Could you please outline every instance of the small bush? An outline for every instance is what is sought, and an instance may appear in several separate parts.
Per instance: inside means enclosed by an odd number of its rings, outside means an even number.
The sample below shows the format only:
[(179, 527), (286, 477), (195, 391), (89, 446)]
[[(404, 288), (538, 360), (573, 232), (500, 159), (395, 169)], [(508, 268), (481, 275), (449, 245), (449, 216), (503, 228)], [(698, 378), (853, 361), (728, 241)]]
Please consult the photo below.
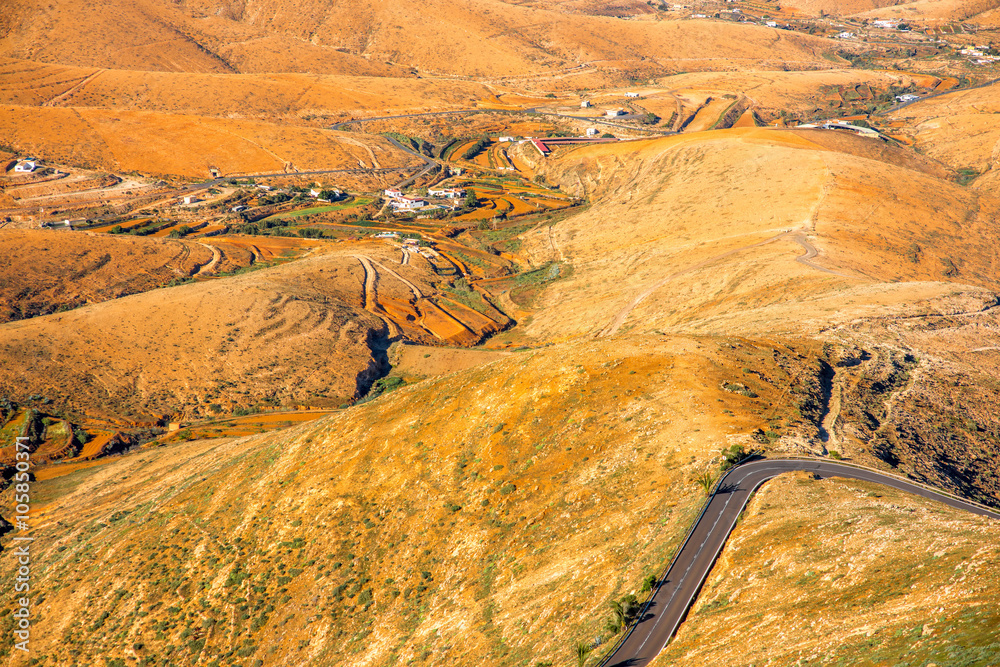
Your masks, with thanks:
[(513, 484), (509, 483), (500, 488), (499, 493), (504, 496), (509, 495), (515, 491), (517, 487)]
[(834, 450), (830, 450), (829, 453), (829, 457), (834, 460), (842, 460), (842, 456), (838, 451)]

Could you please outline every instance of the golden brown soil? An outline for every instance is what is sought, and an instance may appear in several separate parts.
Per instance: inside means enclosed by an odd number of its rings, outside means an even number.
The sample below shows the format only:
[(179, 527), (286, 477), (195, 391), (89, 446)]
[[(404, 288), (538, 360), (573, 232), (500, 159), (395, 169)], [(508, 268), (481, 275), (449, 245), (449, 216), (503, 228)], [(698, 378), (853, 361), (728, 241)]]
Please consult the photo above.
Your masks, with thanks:
[[(547, 178), (561, 182), (564, 191), (591, 196), (594, 205), (551, 230), (541, 229), (525, 236), (526, 248), (537, 262), (556, 261), (572, 267), (572, 275), (548, 288), (526, 332), (540, 339), (574, 335), (610, 334), (617, 330), (729, 332), (809, 331), (958, 290), (970, 291), (970, 307), (987, 297), (975, 289), (951, 285), (974, 285), (994, 289), (991, 222), (1000, 203), (934, 176), (941, 168), (891, 149), (872, 149), (868, 139), (822, 131), (785, 131), (751, 128), (692, 134), (643, 142), (596, 145), (572, 150), (548, 164)], [(807, 253), (799, 240), (819, 248), (818, 258), (796, 261)]]
[[(803, 364), (784, 350), (743, 342), (737, 354), (706, 340), (638, 340), (583, 344), (517, 354), (483, 367), (420, 383), (306, 426), (247, 439), (170, 445), (37, 484), (38, 586), (47, 593), (35, 625), (37, 649), (61, 661), (66, 656), (166, 656), (167, 644), (178, 645), (184, 622), (160, 635), (153, 625), (169, 614), (194, 613), (213, 627), (196, 622), (184, 640), (206, 639), (201, 650), (170, 653), (172, 664), (194, 664), (250, 642), (250, 655), (269, 664), (335, 664), (384, 661), (395, 652), (405, 661), (428, 650), (434, 664), (509, 664), (562, 657), (572, 639), (600, 634), (608, 598), (635, 589), (642, 577), (660, 567), (700, 504), (701, 492), (687, 479), (706, 465), (729, 439), (757, 426), (757, 420), (718, 413), (716, 405), (765, 405), (780, 396), (778, 387), (762, 388), (757, 400), (722, 391), (721, 380), (741, 376), (740, 365), (760, 362), (773, 374), (772, 353), (793, 371)], [(65, 632), (74, 617), (71, 609), (95, 618), (108, 611), (108, 628)], [(112, 582), (129, 592), (129, 599), (89, 595)], [(71, 570), (80, 580), (71, 588), (57, 586)], [(136, 604), (150, 616), (124, 621)], [(80, 549), (92, 550), (88, 563), (76, 564)], [(368, 641), (349, 642), (360, 631)], [(254, 612), (241, 618), (240, 604)]]
[[(577, 65), (595, 63), (617, 76), (657, 72), (671, 66), (686, 70), (752, 65), (777, 68), (783, 63), (826, 67), (821, 52), (837, 49), (829, 40), (757, 27), (694, 21), (638, 21), (565, 13), (556, 8), (523, 7), (494, 0), (476, 0), (464, 6), (441, 0), (405, 0), (389, 5), (368, 0), (352, 0), (331, 5), (317, 0), (290, 5), (283, 0), (263, 0), (255, 5), (221, 8), (202, 0), (181, 5), (154, 0), (116, 1), (99, 5), (80, 0), (49, 6), (35, 0), (18, 0), (9, 10), (9, 31), (0, 42), (0, 54), (15, 58), (70, 65), (166, 71), (227, 72), (260, 69), (283, 71), (307, 70), (377, 76), (412, 68), (423, 74), (442, 74), (478, 77), (522, 77), (538, 74), (556, 78)], [(380, 62), (392, 65), (390, 71), (378, 70)]]
[(31, 106), (90, 107), (229, 118), (316, 124), (326, 117), (342, 119), (346, 116), (387, 115), (445, 109), (449, 107), (470, 108), (488, 90), (480, 84), (456, 81), (298, 74), (212, 74), (185, 72), (151, 72), (71, 67), (16, 60), (0, 60), (0, 103)]
[[(621, 337), (522, 352), (488, 365), (420, 383), (309, 425), (249, 438), (168, 445), (36, 484), (37, 585), (47, 592), (35, 625), (37, 647), (55, 659), (121, 656), (168, 656), (173, 665), (195, 664), (236, 649), (267, 664), (336, 664), (420, 658), (430, 664), (517, 664), (565, 660), (573, 641), (603, 635), (609, 600), (636, 589), (643, 576), (660, 570), (703, 500), (690, 476), (716, 464), (721, 447), (745, 441), (762, 420), (794, 438), (796, 412), (782, 398), (809, 392), (821, 345), (799, 341), (789, 347), (733, 338)], [(704, 651), (704, 623), (747, 623), (742, 614), (774, 609), (750, 647), (764, 657), (795, 655), (798, 650), (845, 652), (870, 631), (891, 643), (897, 628), (929, 623), (939, 638), (922, 640), (915, 649), (937, 650), (952, 637), (972, 637), (982, 647), (983, 614), (961, 617), (963, 606), (996, 606), (986, 591), (995, 551), (995, 527), (931, 504), (889, 494), (873, 500), (848, 483), (774, 481), (756, 501), (720, 566), (733, 578), (710, 578), (707, 597), (681, 632), (678, 651)], [(788, 623), (806, 623), (781, 605), (806, 605), (814, 614), (837, 614), (826, 621), (845, 641), (821, 634), (791, 642), (779, 638)], [(753, 398), (723, 389), (734, 380), (753, 389)], [(82, 612), (107, 624), (73, 627)], [(785, 537), (803, 531), (814, 537), (805, 542)], [(891, 611), (912, 600), (914, 609), (899, 615)], [(192, 619), (166, 628), (163, 619)], [(123, 594), (96, 595), (109, 587)]]
[(1000, 649), (1000, 604), (992, 580), (1000, 568), (997, 522), (873, 484), (835, 479), (816, 481), (803, 472), (769, 481), (753, 499), (676, 638), (652, 665), (659, 666), (720, 664), (735, 665), (808, 663), (871, 665), (894, 664), (926, 665), (991, 664)]
[(121, 236), (95, 235), (78, 232), (0, 229), (0, 323), (93, 303), (102, 302), (160, 287), (176, 279), (189, 277), (212, 260), (211, 250), (193, 242)]
[(406, 377), (424, 378), (453, 373), (489, 363), (509, 356), (509, 352), (476, 349), (435, 347), (418, 345), (401, 345), (390, 350), (390, 360), (395, 374)]
[(375, 340), (386, 332), (384, 322), (362, 310), (358, 300), (362, 267), (350, 256), (324, 255), (240, 276), (156, 290), (61, 313), (0, 325), (0, 348), (6, 361), (0, 374), (1, 393), (22, 401), (27, 387), (44, 388), (43, 394), (77, 411), (104, 416), (183, 415), (187, 418), (208, 412), (213, 404), (227, 411), (259, 405), (335, 406), (365, 390), (379, 372)]
[(281, 126), (264, 122), (139, 111), (124, 111), (90, 108), (27, 107), (0, 105), (0, 132), (10, 144), (25, 152), (40, 154), (53, 161), (79, 166), (151, 174), (208, 178), (213, 167), (225, 175), (321, 170), (397, 168), (414, 164), (412, 157), (399, 151), (379, 137), (368, 137), (362, 142), (348, 134), (319, 129)]
[(974, 174), (986, 174), (975, 181), (975, 187), (986, 193), (995, 192), (997, 164), (1000, 159), (1000, 126), (996, 121), (1000, 106), (1000, 87), (994, 86), (950, 93), (910, 105), (892, 113), (888, 118), (904, 123), (903, 135), (914, 139), (916, 149), (956, 170), (969, 169)]

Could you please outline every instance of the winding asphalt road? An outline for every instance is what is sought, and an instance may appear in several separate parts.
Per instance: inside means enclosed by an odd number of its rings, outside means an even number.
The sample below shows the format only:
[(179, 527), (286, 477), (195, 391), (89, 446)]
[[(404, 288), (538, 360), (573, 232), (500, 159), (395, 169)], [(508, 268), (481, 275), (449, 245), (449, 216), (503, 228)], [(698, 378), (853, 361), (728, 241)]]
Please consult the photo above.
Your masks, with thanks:
[(650, 663), (669, 641), (684, 618), (752, 494), (766, 481), (786, 472), (795, 471), (809, 471), (820, 477), (842, 477), (874, 482), (941, 502), (952, 507), (1000, 520), (1000, 514), (981, 506), (878, 471), (828, 461), (795, 459), (765, 459), (742, 464), (732, 469), (724, 476), (671, 565), (652, 598), (640, 616), (641, 620), (632, 629), (617, 649), (600, 664), (607, 667), (642, 667)]

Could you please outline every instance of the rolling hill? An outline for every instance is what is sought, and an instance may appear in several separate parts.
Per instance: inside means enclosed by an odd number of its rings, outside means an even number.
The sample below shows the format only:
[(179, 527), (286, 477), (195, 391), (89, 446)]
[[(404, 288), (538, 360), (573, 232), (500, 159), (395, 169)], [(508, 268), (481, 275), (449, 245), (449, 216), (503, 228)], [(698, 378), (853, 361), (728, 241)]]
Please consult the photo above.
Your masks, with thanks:
[(360, 169), (405, 169), (420, 163), (413, 157), (397, 149), (380, 137), (365, 137), (364, 142), (349, 134), (322, 129), (288, 126), (258, 121), (141, 111), (89, 108), (32, 107), (4, 105), (0, 107), (0, 130), (9, 145), (22, 152), (38, 154), (54, 162), (89, 168), (141, 173), (147, 175), (208, 178), (213, 167), (223, 175), (291, 172), (296, 171)]
[(468, 3), (403, 1), (387, 5), (370, 0), (289, 2), (274, 0), (222, 5), (206, 0), (179, 5), (161, 0), (101, 4), (80, 0), (50, 6), (35, 0), (18, 0), (11, 9), (0, 44), (0, 55), (39, 62), (124, 69), (201, 72), (298, 71), (362, 75), (396, 75), (412, 68), (423, 74), (459, 75), (465, 77), (518, 77), (563, 69), (594, 61), (607, 61), (610, 68), (649, 73), (661, 68), (716, 69), (731, 65), (779, 68), (784, 62), (797, 68), (829, 66), (821, 55), (837, 48), (828, 40), (752, 26), (723, 26), (695, 21), (633, 21), (510, 4), (493, 0), (474, 0)]
[[(818, 394), (818, 343), (775, 344), (738, 338), (628, 336), (609, 341), (586, 341), (523, 352), (475, 369), (420, 383), (306, 426), (239, 440), (183, 443), (130, 454), (104, 467), (84, 469), (36, 484), (36, 585), (43, 593), (32, 643), (46, 665), (106, 658), (186, 665), (215, 660), (266, 664), (381, 664), (414, 660), (443, 665), (565, 663), (575, 642), (600, 636), (607, 642), (608, 601), (639, 590), (642, 579), (657, 572), (679, 542), (704, 495), (690, 477), (714, 465), (719, 449), (747, 440), (764, 413), (773, 424), (798, 420), (781, 399), (790, 386)], [(679, 664), (706, 664), (727, 651), (698, 641), (704, 631), (728, 620), (743, 628), (748, 607), (783, 610), (784, 623), (755, 621), (754, 654), (763, 660), (822, 650), (830, 641), (820, 636), (789, 645), (780, 635), (813, 619), (788, 608), (797, 604), (832, 616), (820, 626), (849, 639), (837, 650), (847, 652), (873, 627), (883, 641), (911, 629), (926, 614), (891, 615), (901, 604), (925, 611), (933, 600), (933, 619), (949, 619), (912, 649), (918, 658), (940, 654), (957, 638), (980, 637), (996, 603), (988, 583), (997, 557), (994, 526), (917, 500), (834, 481), (819, 484), (779, 480), (756, 502), (721, 567), (761, 573), (733, 592), (743, 579), (712, 580), (708, 601), (695, 611), (677, 646)], [(852, 523), (877, 531), (884, 560), (861, 556)], [(803, 529), (836, 545), (803, 557), (804, 543), (783, 536)], [(812, 578), (840, 573), (845, 558), (857, 563), (854, 573), (817, 588)], [(879, 585), (879, 577), (910, 582), (919, 565), (921, 587)], [(753, 387), (752, 398), (723, 388), (736, 379)], [(866, 591), (879, 591), (860, 617), (854, 610)], [(775, 584), (798, 577), (806, 581), (777, 591)], [(929, 557), (945, 543), (941, 560)], [(918, 542), (933, 530), (933, 544)]]
[(458, 81), (405, 78), (294, 74), (210, 74), (186, 72), (147, 72), (53, 65), (27, 61), (5, 60), (0, 65), (0, 103), (25, 106), (88, 107), (214, 117), (236, 118), (309, 125), (313, 117), (343, 117), (417, 112), (450, 107), (469, 108), (488, 94), (488, 88), (480, 84)]
[(996, 166), (1000, 158), (1000, 129), (995, 121), (1000, 108), (1000, 86), (991, 85), (985, 87), (945, 94), (904, 107), (891, 113), (888, 118), (903, 125), (903, 132), (912, 138), (917, 149), (956, 170), (963, 170), (968, 180), (975, 179), (972, 186), (987, 194), (994, 192), (998, 179)]
[[(526, 331), (541, 339), (563, 336), (609, 334), (619, 331), (812, 332), (938, 296), (967, 291), (975, 304), (997, 287), (990, 241), (1000, 201), (942, 179), (949, 173), (936, 163), (847, 133), (746, 128), (693, 134), (654, 140), (575, 148), (539, 167), (566, 191), (590, 197), (594, 202), (589, 211), (527, 237), (527, 247), (537, 263), (556, 260), (572, 267), (571, 275), (548, 290)], [(810, 246), (819, 249), (819, 257), (806, 258)]]
[[(202, 415), (268, 405), (334, 407), (366, 392), (370, 384), (384, 372), (387, 331), (384, 321), (364, 310), (361, 291), (365, 271), (355, 258), (346, 255), (326, 254), (233, 277), (154, 290), (68, 311), (0, 325), (0, 349), (6, 362), (0, 373), (0, 394), (23, 401), (27, 386), (76, 413), (137, 420), (166, 415)], [(413, 267), (402, 270), (422, 284), (428, 271)]]
[[(91, 303), (110, 300), (162, 286), (180, 278), (187, 278), (212, 261), (213, 253), (209, 247), (190, 242), (139, 237), (95, 236), (48, 231), (11, 229), (0, 232), (0, 322), (22, 319)], [(238, 259), (222, 269), (231, 270), (249, 264), (251, 257)], [(18, 261), (18, 256), (29, 261)]]

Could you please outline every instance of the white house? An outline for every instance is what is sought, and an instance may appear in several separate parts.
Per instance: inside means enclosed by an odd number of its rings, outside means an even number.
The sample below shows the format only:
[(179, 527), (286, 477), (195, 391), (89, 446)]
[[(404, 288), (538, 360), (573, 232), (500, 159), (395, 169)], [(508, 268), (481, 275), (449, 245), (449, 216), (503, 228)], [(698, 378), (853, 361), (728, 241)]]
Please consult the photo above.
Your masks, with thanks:
[(851, 32), (845, 32), (847, 31), (839, 33), (836, 37), (836, 38), (841, 39), (853, 39), (855, 35)]
[(637, 98), (640, 96), (639, 93), (635, 92), (625, 92), (625, 94), (624, 94), (626, 98)]
[(39, 166), (32, 160), (27, 160), (27, 159), (18, 162), (14, 167), (14, 171), (20, 173), (30, 173), (35, 171)]
[(778, 26), (776, 21), (770, 21), (770, 20), (765, 22), (766, 27), (770, 27), (774, 28)]
[(498, 137), (498, 142), (514, 142), (516, 139), (512, 136), (502, 136)]
[(466, 190), (459, 188), (447, 188), (443, 189), (428, 189), (428, 195), (434, 197), (439, 197), (452, 199), (464, 197), (466, 194)]
[(402, 198), (404, 196), (402, 191), (397, 189), (385, 189), (384, 192), (385, 197), (392, 199)]
[(423, 199), (401, 196), (392, 201), (391, 205), (394, 209), (401, 210), (414, 210), (427, 206), (427, 202)]
[(580, 104), (581, 109), (582, 108), (589, 108), (592, 106), (590, 101), (586, 100), (583, 100)]
[(375, 238), (383, 239), (388, 238), (398, 238), (398, 233), (390, 231), (384, 231), (386, 232), (381, 232), (375, 235)]
[(599, 130), (596, 128), (587, 128), (586, 131), (586, 136), (590, 137), (595, 136), (598, 134)]
[(620, 116), (625, 115), (625, 111), (620, 109), (606, 110), (606, 117), (616, 117)]
[(184, 204), (191, 204), (196, 203), (202, 200), (197, 197), (192, 195), (188, 195), (183, 197)]
[(913, 94), (906, 94), (902, 95), (896, 96), (896, 100), (902, 103), (914, 101), (919, 100), (920, 96)]

